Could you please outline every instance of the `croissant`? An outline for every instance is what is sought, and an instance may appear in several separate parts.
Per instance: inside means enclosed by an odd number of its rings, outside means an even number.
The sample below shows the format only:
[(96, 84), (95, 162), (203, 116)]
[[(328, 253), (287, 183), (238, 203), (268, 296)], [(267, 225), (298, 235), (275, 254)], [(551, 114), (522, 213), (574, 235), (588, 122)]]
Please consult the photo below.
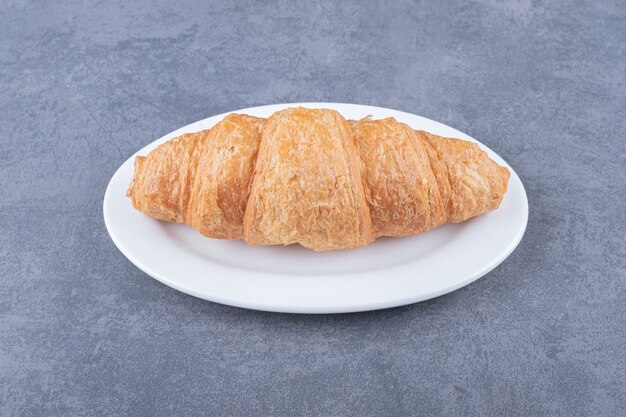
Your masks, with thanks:
[(136, 209), (155, 219), (188, 224), (209, 238), (243, 239), (250, 245), (287, 245), (296, 243), (316, 251), (351, 248), (367, 245), (380, 236), (407, 236), (422, 233), (447, 223), (457, 223), (498, 208), (506, 190), (510, 171), (491, 160), (476, 144), (458, 139), (446, 138), (413, 129), (393, 119), (347, 121), (336, 111), (325, 109), (290, 108), (275, 113), (267, 119), (240, 114), (228, 115), (211, 129), (178, 137), (161, 145), (147, 155), (136, 157), (134, 175), (127, 193)]

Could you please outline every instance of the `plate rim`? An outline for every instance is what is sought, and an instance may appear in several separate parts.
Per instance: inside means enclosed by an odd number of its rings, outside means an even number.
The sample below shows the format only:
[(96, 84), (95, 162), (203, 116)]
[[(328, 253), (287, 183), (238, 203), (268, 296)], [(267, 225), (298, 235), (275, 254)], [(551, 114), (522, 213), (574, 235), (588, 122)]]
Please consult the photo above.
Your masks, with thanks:
[[(447, 294), (470, 284), (489, 273), (507, 259), (520, 243), (527, 228), (529, 212), (527, 194), (523, 183), (515, 171), (507, 161), (483, 143), (453, 127), (429, 118), (399, 110), (383, 107), (351, 103), (327, 102), (296, 102), (294, 103), (276, 103), (239, 109), (203, 118), (174, 130), (150, 142), (127, 158), (116, 170), (107, 184), (103, 200), (103, 215), (106, 229), (110, 237), (117, 248), (130, 262), (142, 271), (158, 281), (183, 293), (205, 300), (231, 306), (253, 310), (284, 313), (309, 314), (327, 314), (371, 311), (403, 306), (435, 298)], [(428, 292), (409, 296), (402, 299), (394, 299), (357, 305), (353, 304), (332, 307), (326, 306), (305, 306), (285, 304), (277, 305), (261, 301), (251, 302), (218, 296), (200, 292), (179, 283), (154, 270), (136, 257), (128, 249), (112, 229), (107, 204), (113, 196), (110, 190), (114, 181), (129, 161), (146, 149), (151, 147), (157, 142), (168, 140), (179, 135), (179, 131), (185, 131), (192, 125), (199, 124), (209, 119), (220, 119), (231, 113), (252, 112), (271, 107), (279, 107), (283, 108), (296, 106), (311, 107), (333, 107), (348, 106), (387, 111), (401, 114), (407, 117), (423, 119), (446, 127), (461, 133), (480, 145), (484, 149), (497, 156), (511, 170), (511, 179), (517, 180), (519, 184), (523, 202), (523, 221), (514, 236), (500, 253), (480, 268), (453, 285)], [(258, 275), (273, 275), (274, 273), (263, 271), (248, 271), (248, 273)], [(351, 272), (358, 275), (365, 272)], [(347, 274), (337, 273), (339, 276)], [(292, 273), (295, 277), (300, 275)]]

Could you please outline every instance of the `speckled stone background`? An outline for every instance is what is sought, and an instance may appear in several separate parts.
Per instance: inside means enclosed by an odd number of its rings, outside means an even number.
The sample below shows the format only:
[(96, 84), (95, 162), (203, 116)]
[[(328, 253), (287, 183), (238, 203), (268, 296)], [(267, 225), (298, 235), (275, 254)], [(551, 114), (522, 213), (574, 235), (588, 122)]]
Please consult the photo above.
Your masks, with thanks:
[[(626, 8), (620, 0), (587, 1), (339, 2), (226, 2), (184, 1), (28, 2), (2, 0), (0, 12), (0, 416), (138, 415), (319, 416), (626, 416), (626, 156)], [(391, 310), (349, 315), (313, 316), (260, 313), (201, 301), (164, 286), (137, 269), (116, 249), (105, 231), (101, 207), (105, 187), (117, 167), (137, 149), (176, 128), (211, 115), (248, 106), (295, 101), (339, 101), (391, 107), (441, 121), (477, 137), (509, 161), (526, 185), (530, 206), (529, 226), (520, 247), (500, 267), (470, 286), (434, 300)]]

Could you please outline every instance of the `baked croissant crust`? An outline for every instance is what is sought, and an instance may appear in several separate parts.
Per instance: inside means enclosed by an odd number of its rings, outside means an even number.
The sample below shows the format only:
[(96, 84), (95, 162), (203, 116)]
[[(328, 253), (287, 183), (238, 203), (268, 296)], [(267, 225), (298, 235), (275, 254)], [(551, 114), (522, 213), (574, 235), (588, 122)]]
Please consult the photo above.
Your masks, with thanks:
[(336, 111), (325, 109), (290, 108), (275, 113), (267, 119), (238, 114), (228, 115), (211, 129), (178, 137), (159, 146), (148, 155), (136, 157), (134, 176), (127, 193), (136, 209), (156, 219), (187, 224), (207, 237), (229, 239), (244, 239), (249, 245), (285, 245), (297, 243), (317, 251), (352, 248), (366, 245), (381, 236), (406, 236), (422, 233), (446, 223), (457, 223), (496, 209), (501, 202), (507, 187), (509, 171), (492, 160), (475, 143), (437, 136), (423, 131), (417, 131), (394, 119), (347, 121)]

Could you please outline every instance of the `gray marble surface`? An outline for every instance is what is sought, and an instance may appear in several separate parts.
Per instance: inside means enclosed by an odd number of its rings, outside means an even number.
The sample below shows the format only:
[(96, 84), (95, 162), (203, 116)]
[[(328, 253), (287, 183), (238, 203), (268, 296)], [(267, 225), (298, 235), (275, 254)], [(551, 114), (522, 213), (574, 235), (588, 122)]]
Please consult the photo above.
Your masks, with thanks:
[[(618, 0), (587, 1), (349, 2), (220, 2), (186, 1), (28, 2), (2, 0), (0, 15), (0, 416), (135, 415), (392, 416), (624, 416), (626, 411), (626, 293), (625, 232), (626, 156), (626, 7)], [(341, 101), (390, 107), (436, 119), (478, 138), (508, 160), (526, 184), (531, 212), (525, 238), (509, 259), (484, 278), (452, 294), (411, 306), (361, 314), (314, 316), (261, 313), (205, 302), (170, 289), (138, 270), (113, 245), (104, 228), (101, 205), (105, 187), (117, 167), (134, 151), (171, 130), (213, 114), (255, 105), (299, 101)]]

